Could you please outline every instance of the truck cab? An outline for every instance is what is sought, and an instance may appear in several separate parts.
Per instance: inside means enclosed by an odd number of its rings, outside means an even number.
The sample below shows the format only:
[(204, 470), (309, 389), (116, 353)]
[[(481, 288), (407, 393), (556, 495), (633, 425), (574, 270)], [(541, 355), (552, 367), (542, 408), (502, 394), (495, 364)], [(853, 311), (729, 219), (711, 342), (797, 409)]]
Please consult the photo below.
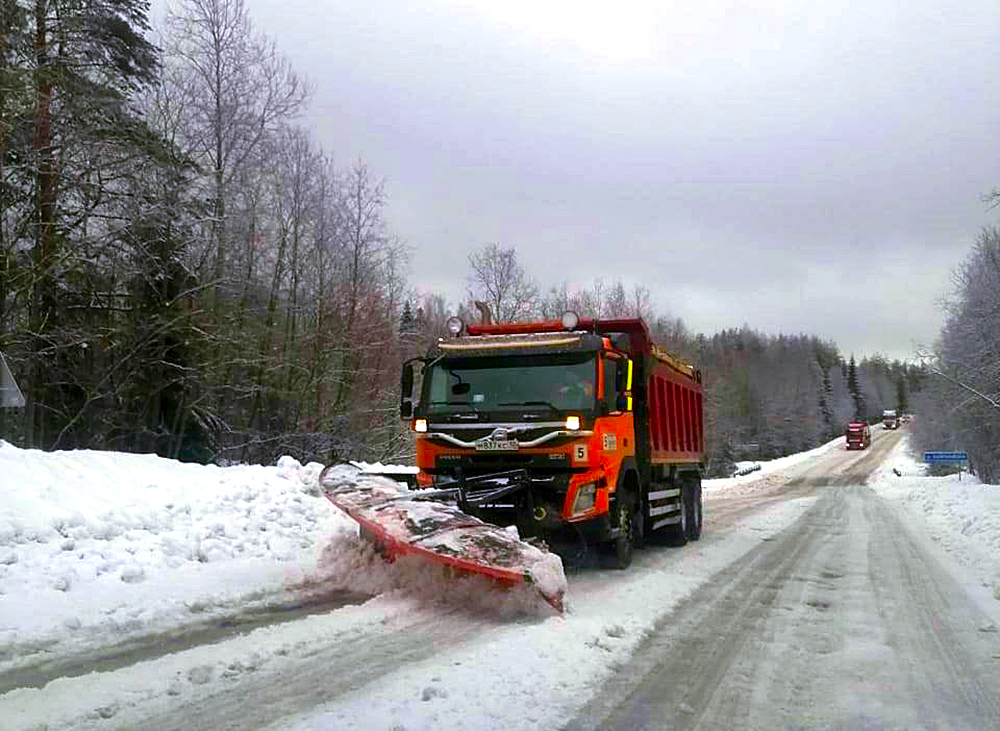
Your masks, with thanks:
[(866, 449), (871, 443), (871, 428), (867, 423), (859, 421), (853, 421), (848, 424), (845, 431), (846, 449), (850, 450), (855, 449)]

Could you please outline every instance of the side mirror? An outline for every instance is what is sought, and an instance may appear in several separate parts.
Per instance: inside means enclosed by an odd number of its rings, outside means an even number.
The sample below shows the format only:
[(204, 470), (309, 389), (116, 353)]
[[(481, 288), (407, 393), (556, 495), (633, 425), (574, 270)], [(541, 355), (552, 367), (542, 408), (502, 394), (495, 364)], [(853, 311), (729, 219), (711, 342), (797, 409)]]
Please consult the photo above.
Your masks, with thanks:
[(409, 362), (404, 364), (402, 371), (401, 390), (404, 397), (409, 398), (412, 396), (412, 391), (414, 380), (413, 364)]
[(401, 383), (400, 406), (400, 419), (407, 420), (413, 417), (413, 407), (412, 394), (414, 382), (414, 374), (412, 362), (407, 362), (402, 366)]

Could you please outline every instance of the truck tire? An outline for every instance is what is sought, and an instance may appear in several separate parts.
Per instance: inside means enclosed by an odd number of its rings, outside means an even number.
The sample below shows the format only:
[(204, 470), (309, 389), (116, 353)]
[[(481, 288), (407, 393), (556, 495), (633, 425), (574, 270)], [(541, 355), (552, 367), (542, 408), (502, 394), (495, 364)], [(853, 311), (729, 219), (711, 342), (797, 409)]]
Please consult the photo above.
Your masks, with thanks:
[(700, 477), (695, 477), (685, 486), (691, 488), (686, 491), (690, 494), (687, 505), (689, 512), (687, 537), (691, 541), (696, 541), (700, 539), (702, 531), (702, 498), (701, 481)]
[(637, 498), (633, 515), (633, 544), (635, 549), (642, 549), (648, 546), (649, 540), (649, 531), (650, 519), (648, 515), (648, 503), (644, 500)]
[(690, 511), (688, 506), (690, 489), (688, 482), (682, 478), (678, 478), (677, 483), (681, 491), (679, 499), (680, 503), (680, 509), (678, 513), (680, 521), (665, 528), (666, 536), (671, 545), (678, 546), (684, 546), (688, 540)]
[(619, 534), (617, 538), (609, 542), (603, 547), (608, 555), (614, 568), (621, 570), (629, 568), (632, 562), (635, 548), (636, 531), (636, 501), (633, 493), (625, 493), (617, 503), (615, 518)]

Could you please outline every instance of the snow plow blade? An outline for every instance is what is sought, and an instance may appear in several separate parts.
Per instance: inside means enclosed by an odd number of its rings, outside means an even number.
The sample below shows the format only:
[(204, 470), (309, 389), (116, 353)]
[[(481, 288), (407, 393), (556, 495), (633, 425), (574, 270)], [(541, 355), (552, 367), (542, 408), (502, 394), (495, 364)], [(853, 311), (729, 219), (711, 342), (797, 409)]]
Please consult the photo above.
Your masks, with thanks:
[(318, 478), (319, 486), (329, 500), (361, 526), (362, 535), (383, 549), (390, 561), (401, 555), (414, 555), (465, 573), (483, 575), (503, 586), (529, 585), (558, 612), (563, 612), (567, 584), (561, 559), (556, 555), (520, 540), (510, 532), (462, 512), (456, 506), (434, 500), (451, 491), (409, 490), (407, 486), (383, 477), (368, 475), (349, 465), (332, 465), (323, 469)]

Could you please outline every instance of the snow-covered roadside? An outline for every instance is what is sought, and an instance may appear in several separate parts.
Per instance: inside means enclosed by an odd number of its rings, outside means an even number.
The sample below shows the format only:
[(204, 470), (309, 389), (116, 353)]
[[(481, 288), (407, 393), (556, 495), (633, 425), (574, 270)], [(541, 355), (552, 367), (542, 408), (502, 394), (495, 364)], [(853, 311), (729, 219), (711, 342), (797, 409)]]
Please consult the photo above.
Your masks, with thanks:
[[(753, 465), (759, 465), (760, 469), (734, 479), (745, 479), (751, 475), (758, 476), (779, 471), (821, 455), (835, 448), (844, 448), (844, 436), (839, 436), (824, 444), (810, 450), (767, 461), (754, 460), (737, 463), (737, 469)], [(712, 480), (708, 482), (725, 482), (725, 480)]]
[[(949, 555), (969, 579), (966, 585), (978, 596), (1000, 600), (1000, 486), (983, 484), (974, 476), (967, 473), (942, 477), (927, 476), (925, 464), (919, 461), (911, 451), (908, 437), (904, 437), (869, 480), (867, 484), (881, 496), (902, 507), (914, 532), (926, 537)], [(1000, 603), (985, 600), (983, 608), (994, 616), (1000, 616)]]
[(249, 607), (278, 603), (303, 595), (325, 579), (316, 559), (323, 545), (340, 536), (356, 536), (357, 525), (319, 496), (315, 483), (320, 464), (301, 465), (287, 457), (277, 466), (238, 466), (224, 468), (187, 464), (150, 455), (84, 451), (45, 452), (19, 449), (0, 440), (0, 649), (0, 671), (128, 640), (132, 636), (171, 632), (190, 624), (202, 624)]
[(737, 466), (759, 465), (759, 469), (740, 476), (725, 478), (707, 479), (702, 481), (703, 495), (709, 499), (713, 497), (741, 497), (752, 494), (766, 488), (785, 481), (786, 477), (783, 472), (789, 468), (825, 454), (834, 449), (843, 449), (845, 439), (841, 436), (811, 450), (768, 461), (740, 462)]

